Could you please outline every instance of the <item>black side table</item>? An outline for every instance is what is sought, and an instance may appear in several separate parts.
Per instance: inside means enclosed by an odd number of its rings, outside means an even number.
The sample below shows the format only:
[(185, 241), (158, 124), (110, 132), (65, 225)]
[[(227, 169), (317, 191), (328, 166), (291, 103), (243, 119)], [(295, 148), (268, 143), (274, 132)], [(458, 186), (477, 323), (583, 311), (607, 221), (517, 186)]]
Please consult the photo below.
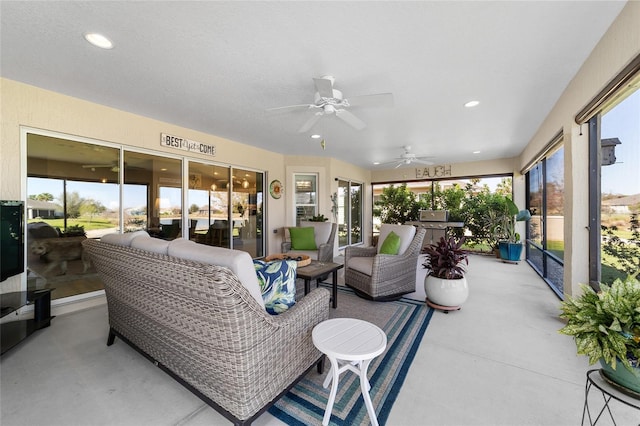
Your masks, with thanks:
[(52, 289), (44, 289), (30, 291), (12, 292), (0, 294), (0, 306), (1, 316), (3, 317), (17, 310), (22, 307), (30, 304), (34, 304), (34, 319), (19, 320), (0, 324), (0, 342), (1, 354), (5, 354), (9, 350), (33, 333), (38, 330), (49, 326), (52, 318), (51, 313), (51, 293)]
[[(588, 425), (595, 426), (605, 412), (607, 411), (614, 425), (616, 424), (610, 404), (612, 400), (628, 406), (640, 411), (640, 399), (630, 393), (633, 391), (625, 392), (619, 390), (606, 379), (601, 369), (593, 369), (586, 372), (585, 399), (581, 425), (585, 426), (585, 418), (589, 421)], [(588, 395), (593, 386), (602, 393), (603, 405), (594, 420), (589, 406)], [(638, 425), (640, 426), (640, 412), (639, 415), (639, 421)]]

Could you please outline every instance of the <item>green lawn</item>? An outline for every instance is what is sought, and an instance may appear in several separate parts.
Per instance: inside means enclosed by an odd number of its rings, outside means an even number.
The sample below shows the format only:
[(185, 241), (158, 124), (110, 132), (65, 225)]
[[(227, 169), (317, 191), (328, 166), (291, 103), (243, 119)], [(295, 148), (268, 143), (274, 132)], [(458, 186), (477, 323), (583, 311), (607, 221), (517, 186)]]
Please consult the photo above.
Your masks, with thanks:
[[(87, 218), (75, 218), (71, 219), (67, 219), (67, 227), (78, 225), (79, 226), (83, 226), (85, 231), (101, 229), (106, 229), (115, 227), (117, 224), (107, 219), (101, 218), (93, 218), (91, 221)], [(55, 228), (59, 228), (60, 230), (64, 230), (64, 219), (45, 219), (41, 220), (37, 219), (33, 219), (28, 221), (28, 223), (40, 222), (41, 221), (45, 222)]]

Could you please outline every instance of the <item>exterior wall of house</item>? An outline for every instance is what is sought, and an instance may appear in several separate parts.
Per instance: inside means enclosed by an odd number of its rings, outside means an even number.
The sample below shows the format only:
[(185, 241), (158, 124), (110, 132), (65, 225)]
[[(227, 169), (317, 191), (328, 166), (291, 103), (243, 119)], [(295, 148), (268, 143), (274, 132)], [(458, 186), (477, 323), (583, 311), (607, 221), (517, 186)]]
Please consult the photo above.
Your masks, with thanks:
[(575, 115), (616, 75), (640, 52), (640, 2), (629, 1), (572, 80), (519, 158), (519, 170), (535, 157), (560, 129), (564, 131), (565, 163), (565, 222), (564, 228), (565, 240), (565, 267), (564, 271), (565, 293), (576, 294), (579, 290), (578, 283), (588, 283), (588, 228), (589, 224), (588, 213), (588, 125), (583, 125), (581, 130), (574, 120)]

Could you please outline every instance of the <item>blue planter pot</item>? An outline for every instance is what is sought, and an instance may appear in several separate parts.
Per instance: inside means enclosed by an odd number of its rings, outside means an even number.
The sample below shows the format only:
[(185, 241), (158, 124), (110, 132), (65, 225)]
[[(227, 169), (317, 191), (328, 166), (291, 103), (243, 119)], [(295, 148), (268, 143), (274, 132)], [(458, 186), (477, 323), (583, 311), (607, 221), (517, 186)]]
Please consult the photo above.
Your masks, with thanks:
[(600, 362), (606, 376), (612, 381), (628, 389), (640, 394), (640, 367), (636, 366), (634, 367), (633, 372), (630, 371), (619, 362), (618, 362), (615, 370), (601, 359)]
[(516, 262), (520, 261), (523, 246), (522, 243), (499, 242), (499, 247), (500, 255), (501, 259), (509, 261)]

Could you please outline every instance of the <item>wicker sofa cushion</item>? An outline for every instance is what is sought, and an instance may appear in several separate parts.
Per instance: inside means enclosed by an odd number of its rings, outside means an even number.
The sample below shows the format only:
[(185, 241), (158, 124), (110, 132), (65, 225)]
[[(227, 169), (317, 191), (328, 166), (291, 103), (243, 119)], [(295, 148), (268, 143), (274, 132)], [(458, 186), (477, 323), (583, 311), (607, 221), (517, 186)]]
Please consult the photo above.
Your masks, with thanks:
[(411, 243), (415, 235), (416, 231), (416, 227), (409, 225), (383, 224), (382, 223), (380, 231), (378, 249), (379, 254), (383, 243), (388, 235), (392, 231), (400, 237), (400, 247), (397, 253), (398, 255), (402, 255), (407, 249)]
[(265, 306), (257, 277), (253, 265), (253, 260), (247, 252), (206, 245), (183, 239), (177, 239), (170, 242), (168, 249), (168, 255), (185, 259), (228, 268), (237, 276), (240, 281), (262, 308), (265, 308)]
[(136, 248), (148, 251), (161, 254), (168, 254), (168, 249), (170, 241), (165, 240), (157, 238), (145, 237), (141, 236), (133, 239), (130, 246), (133, 248)]
[(116, 233), (107, 234), (101, 237), (101, 241), (110, 244), (118, 245), (127, 247), (131, 246), (131, 241), (136, 238), (140, 236), (144, 236), (149, 237), (149, 234), (145, 231), (136, 231), (122, 234)]
[(277, 260), (269, 262), (265, 262), (260, 260), (253, 260), (256, 273), (261, 289), (266, 311), (272, 315), (276, 315), (286, 311), (295, 304), (295, 298), (296, 288), (295, 284), (296, 278), (297, 262), (294, 260)]

